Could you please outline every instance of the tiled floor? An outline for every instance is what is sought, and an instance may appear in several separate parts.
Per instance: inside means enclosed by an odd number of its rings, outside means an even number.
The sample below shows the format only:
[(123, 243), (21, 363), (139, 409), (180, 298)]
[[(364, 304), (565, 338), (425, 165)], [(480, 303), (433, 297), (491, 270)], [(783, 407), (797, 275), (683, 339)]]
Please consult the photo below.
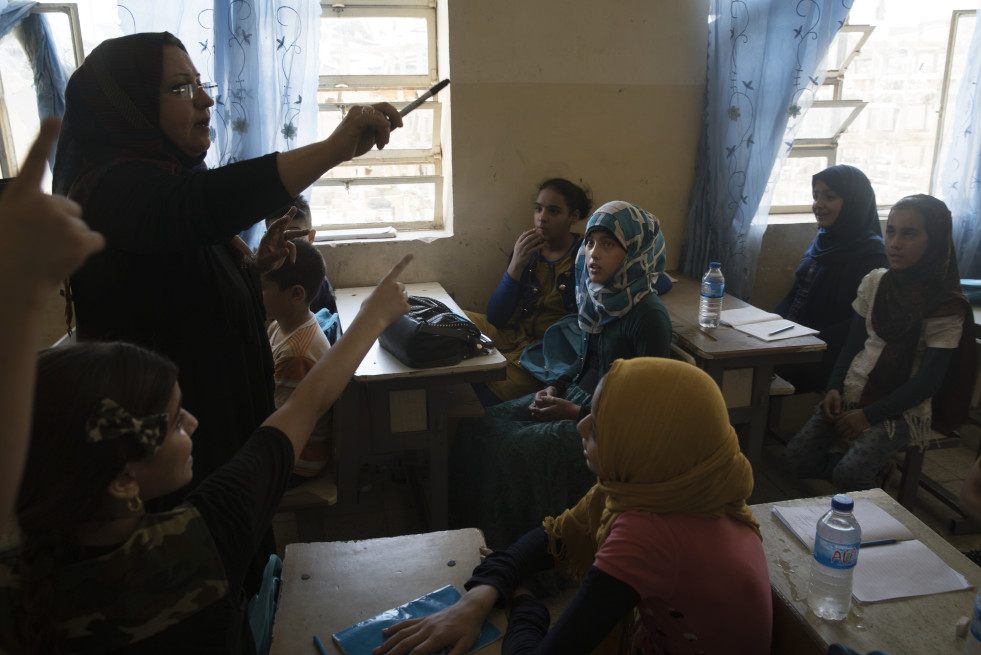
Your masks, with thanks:
[[(352, 509), (330, 508), (325, 514), (325, 540), (355, 540), (415, 533), (425, 531), (423, 485), (411, 484), (407, 480), (418, 478), (419, 464), (408, 463), (396, 457), (384, 456), (362, 466), (360, 504)], [(775, 438), (769, 438), (764, 446), (763, 467), (757, 476), (755, 492), (749, 502), (759, 503), (830, 494), (834, 491), (830, 483), (817, 480), (799, 480), (790, 477), (780, 471), (776, 463), (784, 444)], [(961, 445), (957, 448), (927, 452), (924, 472), (956, 494), (960, 490), (965, 473), (975, 458), (981, 438), (981, 429), (966, 426), (962, 431)], [(960, 516), (920, 488), (914, 512), (918, 518), (945, 537), (957, 548), (963, 551), (981, 548), (981, 534), (950, 535), (950, 521)], [(780, 427), (792, 431), (795, 424), (799, 426), (811, 411), (813, 398), (795, 396), (785, 400)], [(286, 544), (296, 540), (295, 522), (291, 514), (277, 515), (274, 525), (281, 554)], [(896, 496), (899, 477), (898, 471), (887, 486), (887, 491)]]

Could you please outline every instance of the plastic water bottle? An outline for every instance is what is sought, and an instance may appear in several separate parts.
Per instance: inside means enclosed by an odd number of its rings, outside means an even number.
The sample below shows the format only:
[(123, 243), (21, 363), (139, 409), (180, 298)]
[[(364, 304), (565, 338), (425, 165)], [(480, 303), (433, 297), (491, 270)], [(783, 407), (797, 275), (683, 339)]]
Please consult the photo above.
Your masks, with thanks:
[(979, 591), (975, 599), (970, 625), (966, 636), (965, 655), (981, 655), (981, 591)]
[(718, 262), (711, 262), (709, 270), (702, 278), (698, 318), (700, 327), (713, 328), (718, 327), (722, 307), (725, 281)]
[(841, 620), (847, 617), (851, 601), (853, 572), (857, 562), (861, 538), (861, 529), (853, 514), (854, 503), (848, 496), (840, 494), (832, 498), (832, 509), (817, 522), (813, 561), (812, 559), (808, 595), (808, 605), (818, 617), (830, 620)]

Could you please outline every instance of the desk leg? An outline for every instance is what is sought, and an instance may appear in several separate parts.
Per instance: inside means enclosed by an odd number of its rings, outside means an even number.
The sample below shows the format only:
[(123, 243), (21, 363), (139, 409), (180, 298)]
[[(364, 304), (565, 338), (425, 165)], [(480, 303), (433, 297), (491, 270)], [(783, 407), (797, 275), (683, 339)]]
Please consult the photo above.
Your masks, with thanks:
[[(770, 382), (772, 375), (772, 365), (766, 364), (753, 365), (753, 379), (750, 399), (749, 418), (744, 452), (755, 472), (760, 468), (762, 459), (762, 449), (768, 415)], [(721, 389), (723, 385), (725, 367), (721, 360), (706, 360), (703, 368)], [(744, 365), (737, 368), (745, 368)]]
[(762, 464), (762, 450), (768, 419), (771, 382), (774, 368), (769, 364), (759, 364), (753, 368), (753, 380), (751, 402), (751, 416), (747, 435), (746, 454), (755, 472)]
[(359, 428), (359, 412), (365, 401), (365, 386), (351, 380), (334, 406), (335, 428), (335, 435), (338, 445), (337, 451), (338, 461), (338, 501), (342, 506), (355, 505), (359, 502), (357, 483), (359, 446), (358, 442)]
[(449, 439), (453, 436), (448, 434), (447, 417), (446, 386), (436, 386), (427, 390), (427, 402), (430, 420), (431, 439), (429, 455), (430, 459), (431, 523), (430, 530), (446, 530), (448, 526), (448, 461)]

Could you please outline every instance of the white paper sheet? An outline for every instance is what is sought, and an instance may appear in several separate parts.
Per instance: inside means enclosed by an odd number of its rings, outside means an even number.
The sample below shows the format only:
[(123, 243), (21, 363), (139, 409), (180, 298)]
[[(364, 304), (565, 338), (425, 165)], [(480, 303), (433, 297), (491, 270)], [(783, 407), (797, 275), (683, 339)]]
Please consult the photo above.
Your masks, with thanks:
[(907, 540), (888, 545), (874, 547), (860, 550), (853, 580), (853, 595), (861, 604), (893, 599), (921, 596), (967, 589), (972, 587), (966, 578), (948, 565), (926, 545), (917, 540)]
[[(913, 533), (903, 524), (869, 499), (858, 499), (855, 503), (854, 514), (861, 528), (863, 542), (891, 538), (901, 541), (913, 539)], [(774, 506), (772, 511), (801, 541), (813, 553), (815, 532), (817, 522), (830, 508), (830, 502), (826, 505), (782, 506)]]

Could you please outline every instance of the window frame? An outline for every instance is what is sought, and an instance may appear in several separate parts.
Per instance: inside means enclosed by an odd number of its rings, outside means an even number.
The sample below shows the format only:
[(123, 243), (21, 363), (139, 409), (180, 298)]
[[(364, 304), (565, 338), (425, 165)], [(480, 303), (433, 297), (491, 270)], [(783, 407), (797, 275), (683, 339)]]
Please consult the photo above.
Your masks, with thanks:
[[(843, 33), (863, 33), (837, 69), (827, 69), (826, 75), (821, 87), (828, 87), (832, 89), (832, 100), (814, 100), (808, 110), (837, 107), (841, 108), (852, 107), (852, 112), (838, 127), (832, 136), (821, 138), (795, 138), (787, 157), (794, 158), (827, 157), (828, 166), (836, 165), (837, 159), (838, 141), (840, 137), (864, 109), (868, 102), (860, 99), (845, 99), (841, 98), (845, 73), (848, 67), (860, 53), (862, 47), (868, 40), (875, 29), (873, 25), (854, 25), (847, 23), (841, 27), (836, 38)], [(769, 214), (798, 214), (811, 212), (811, 205), (770, 205)]]
[[(389, 185), (432, 184), (434, 188), (433, 219), (424, 221), (392, 222), (352, 222), (317, 225), (318, 235), (329, 239), (332, 232), (391, 227), (398, 231), (441, 230), (445, 227), (443, 194), (445, 181), (441, 135), (443, 128), (444, 103), (437, 96), (426, 101), (422, 107), (433, 113), (431, 148), (422, 149), (374, 150), (340, 166), (403, 165), (427, 164), (433, 167), (433, 175), (391, 176), (366, 177), (361, 175), (346, 177), (322, 177), (312, 184), (314, 188)], [(421, 18), (426, 19), (429, 72), (421, 75), (320, 75), (318, 79), (318, 94), (344, 88), (352, 91), (399, 90), (416, 90), (420, 94), (439, 82), (437, 59), (437, 16), (435, 0), (383, 0), (332, 2), (321, 0), (321, 21), (335, 16), (358, 17), (383, 17), (387, 16)], [(356, 103), (318, 102), (318, 112), (340, 112), (342, 118)], [(399, 110), (410, 103), (412, 99), (391, 104)]]
[[(19, 164), (6, 102), (2, 79), (0, 77), (0, 177), (7, 178), (16, 177), (19, 173)], [(78, 68), (84, 60), (85, 55), (83, 46), (78, 8), (76, 3), (39, 3), (28, 11), (32, 14), (59, 13), (65, 14), (69, 22), (72, 42), (72, 50), (75, 61), (75, 67)]]

